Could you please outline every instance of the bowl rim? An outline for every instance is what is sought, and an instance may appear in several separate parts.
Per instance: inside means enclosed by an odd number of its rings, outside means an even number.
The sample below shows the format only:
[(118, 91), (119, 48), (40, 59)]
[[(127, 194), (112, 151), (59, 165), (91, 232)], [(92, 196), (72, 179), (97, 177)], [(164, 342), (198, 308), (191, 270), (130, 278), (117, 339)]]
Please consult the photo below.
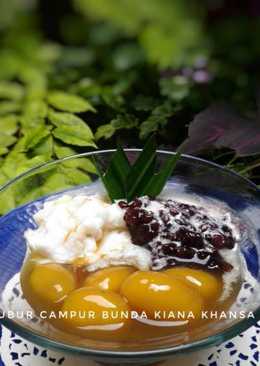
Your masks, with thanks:
[[(72, 345), (40, 335), (36, 331), (30, 330), (1, 314), (0, 323), (12, 331), (30, 341), (42, 347), (77, 355), (88, 356), (95, 358), (129, 358), (134, 359), (139, 357), (152, 356), (158, 359), (186, 351), (194, 351), (219, 344), (239, 334), (255, 324), (260, 318), (260, 305), (253, 313), (255, 318), (250, 317), (242, 319), (237, 323), (224, 330), (204, 338), (192, 342), (170, 347), (137, 351), (107, 350), (102, 350)], [(105, 150), (98, 150), (77, 154), (70, 155), (60, 159), (51, 160), (33, 167), (20, 174), (1, 186), (0, 187), (0, 193), (20, 180), (45, 167), (49, 167), (66, 161), (89, 156), (116, 152), (116, 149), (107, 149)], [(238, 178), (242, 180), (257, 192), (260, 193), (260, 189), (251, 181), (228, 168), (207, 160), (187, 154), (182, 154), (181, 157), (187, 159), (192, 162), (198, 162), (204, 165), (214, 167)], [(168, 155), (175, 155), (176, 152), (158, 149), (157, 153)], [(143, 150), (140, 148), (123, 148), (127, 152), (138, 152)]]

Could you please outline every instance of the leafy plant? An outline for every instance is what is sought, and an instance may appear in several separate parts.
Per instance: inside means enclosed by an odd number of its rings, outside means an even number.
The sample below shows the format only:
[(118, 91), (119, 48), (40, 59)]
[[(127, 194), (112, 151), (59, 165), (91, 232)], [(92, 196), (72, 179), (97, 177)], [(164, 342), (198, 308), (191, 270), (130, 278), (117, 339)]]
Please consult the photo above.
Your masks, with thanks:
[(102, 138), (107, 139), (111, 138), (118, 130), (125, 129), (132, 129), (138, 126), (138, 122), (137, 118), (133, 115), (130, 115), (126, 114), (124, 115), (119, 115), (115, 117), (117, 118), (112, 119), (109, 124), (107, 124), (99, 126), (96, 132), (95, 136), (96, 140), (98, 140)]
[(144, 49), (149, 60), (153, 63), (158, 63), (161, 67), (174, 66), (180, 66), (187, 61), (189, 57), (193, 57), (203, 46), (205, 39), (202, 34), (202, 29), (199, 15), (202, 13), (194, 10), (197, 8), (190, 3), (190, 7), (186, 6), (185, 2), (178, 0), (173, 1), (167, 0), (144, 0), (141, 2), (137, 0), (126, 1), (122, 0), (111, 0), (108, 2), (105, 0), (74, 0), (77, 8), (87, 16), (91, 16), (95, 19), (105, 20), (112, 23), (120, 31), (124, 31), (126, 35), (137, 36), (139, 42)]
[[(118, 143), (122, 146), (141, 147), (151, 134), (156, 134), (160, 148), (176, 150), (179, 145), (184, 150), (221, 163), (260, 183), (259, 163), (258, 114), (255, 105), (255, 93), (260, 72), (258, 67), (259, 49), (257, 38), (251, 35), (259, 33), (260, 20), (243, 15), (230, 19), (225, 17), (211, 18), (211, 9), (204, 8), (203, 12), (197, 2), (158, 0), (133, 1), (123, 0), (70, 0), (71, 5), (75, 5), (76, 11), (66, 9), (64, 3), (60, 4), (61, 12), (52, 18), (53, 28), (41, 21), (33, 6), (38, 1), (23, 2), (11, 0), (9, 8), (0, 4), (0, 16), (6, 18), (0, 23), (0, 185), (22, 172), (38, 164), (54, 159), (96, 148), (114, 148)], [(43, 194), (61, 184), (66, 187), (85, 181), (95, 168), (89, 160), (78, 163), (66, 162), (68, 169), (50, 170), (43, 180), (35, 182), (35, 190), (25, 186), (5, 199), (1, 209), (3, 212), (24, 200)], [(234, 107), (222, 107), (223, 100)], [(48, 18), (53, 15), (50, 7)], [(62, 41), (57, 44), (53, 39)]]
[[(97, 111), (87, 99), (70, 92), (66, 92), (52, 88), (49, 77), (55, 61), (58, 59), (60, 50), (58, 46), (43, 44), (35, 39), (31, 39), (31, 44), (27, 44), (30, 58), (25, 49), (19, 50), (20, 44), (11, 38), (11, 44), (0, 52), (0, 154), (2, 158), (0, 164), (0, 179), (2, 184), (34, 166), (42, 164), (46, 161), (77, 153), (79, 147), (90, 147), (95, 148), (94, 136), (91, 129), (83, 119), (76, 114), (86, 112), (93, 114)], [(11, 192), (6, 196), (6, 205), (1, 205), (1, 213), (24, 201), (25, 197), (33, 199), (40, 193), (45, 194), (51, 189), (62, 186), (67, 187), (77, 183), (87, 182), (88, 178), (87, 170), (93, 171), (93, 167), (86, 159), (86, 168), (83, 172), (82, 167), (71, 165), (69, 176), (67, 170), (51, 171), (48, 175), (48, 179), (41, 181), (39, 188), (34, 190), (30, 187), (23, 187), (19, 191)]]
[(189, 137), (180, 145), (180, 150), (189, 153), (197, 153), (205, 150), (227, 148), (234, 150), (237, 156), (250, 156), (260, 154), (260, 133), (258, 117), (260, 112), (257, 112), (254, 118), (244, 117), (240, 116), (234, 109), (227, 105), (213, 105), (195, 116), (194, 120), (189, 124)]

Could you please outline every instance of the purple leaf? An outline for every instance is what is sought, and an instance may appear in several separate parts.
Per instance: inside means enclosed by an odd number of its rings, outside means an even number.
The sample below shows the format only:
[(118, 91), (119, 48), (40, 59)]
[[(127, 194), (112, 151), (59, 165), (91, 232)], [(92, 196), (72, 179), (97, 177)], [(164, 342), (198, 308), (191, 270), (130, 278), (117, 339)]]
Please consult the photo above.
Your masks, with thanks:
[(188, 137), (179, 147), (179, 151), (183, 153), (197, 153), (215, 148), (229, 148), (235, 151), (238, 156), (245, 156), (259, 154), (260, 152), (260, 118), (251, 119), (241, 116), (233, 109), (231, 107), (224, 104), (215, 104), (195, 116), (194, 120), (189, 124)]

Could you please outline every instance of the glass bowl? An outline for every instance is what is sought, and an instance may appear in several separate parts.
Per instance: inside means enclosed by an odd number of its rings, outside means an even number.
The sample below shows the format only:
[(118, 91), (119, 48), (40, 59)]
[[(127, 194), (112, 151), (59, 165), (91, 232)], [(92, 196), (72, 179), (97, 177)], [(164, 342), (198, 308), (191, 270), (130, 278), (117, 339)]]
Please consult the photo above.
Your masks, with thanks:
[[(83, 340), (68, 338), (58, 331), (50, 333), (49, 327), (37, 318), (28, 316), (28, 305), (22, 295), (20, 286), (19, 275), (26, 253), (26, 245), (23, 235), (26, 229), (35, 227), (33, 216), (35, 212), (41, 208), (45, 200), (55, 197), (67, 190), (72, 190), (77, 193), (77, 190), (94, 193), (99, 179), (91, 159), (94, 155), (99, 164), (105, 169), (110, 161), (114, 150), (107, 150), (81, 154), (50, 162), (34, 168), (22, 174), (0, 188), (0, 208), (1, 212), (0, 223), (0, 299), (1, 321), (6, 327), (30, 341), (46, 348), (50, 348), (84, 357), (90, 358), (102, 363), (145, 365), (164, 360), (179, 353), (184, 353), (219, 344), (243, 331), (260, 319), (259, 281), (260, 219), (260, 191), (253, 183), (229, 170), (220, 166), (195, 157), (183, 155), (177, 164), (174, 174), (169, 181), (177, 196), (181, 192), (198, 195), (223, 202), (246, 224), (249, 229), (250, 235), (241, 241), (239, 249), (241, 257), (245, 263), (247, 273), (253, 281), (253, 285), (245, 279), (238, 294), (234, 305), (247, 315), (253, 314), (244, 318), (228, 319), (218, 322), (207, 328), (195, 330), (191, 340), (187, 333), (155, 339), (150, 341), (120, 344), (87, 339)], [(157, 160), (160, 167), (168, 157), (174, 153), (166, 151), (157, 151)], [(126, 149), (129, 160), (134, 161), (139, 153), (140, 149)]]

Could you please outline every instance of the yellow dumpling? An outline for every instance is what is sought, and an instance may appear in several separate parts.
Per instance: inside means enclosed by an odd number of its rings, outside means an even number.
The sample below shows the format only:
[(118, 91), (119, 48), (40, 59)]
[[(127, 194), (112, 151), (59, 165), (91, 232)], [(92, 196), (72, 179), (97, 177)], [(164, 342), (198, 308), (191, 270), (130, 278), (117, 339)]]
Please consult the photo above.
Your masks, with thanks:
[(217, 300), (221, 294), (223, 285), (221, 278), (215, 275), (205, 271), (197, 269), (193, 269), (186, 267), (177, 267), (166, 270), (164, 273), (168, 275), (173, 279), (179, 279), (183, 281), (188, 285), (196, 290), (204, 298), (206, 303), (210, 303)]
[(135, 268), (127, 266), (119, 266), (117, 267), (111, 267), (99, 270), (97, 272), (91, 273), (88, 275), (84, 282), (84, 286), (98, 287), (103, 290), (108, 290), (112, 291), (117, 292), (119, 291), (122, 284), (127, 277), (135, 271)]
[(65, 300), (61, 309), (62, 312), (69, 315), (61, 321), (59, 321), (63, 329), (73, 333), (79, 333), (99, 337), (111, 339), (119, 339), (127, 334), (125, 330), (128, 326), (130, 321), (130, 310), (128, 305), (124, 299), (117, 293), (110, 291), (103, 291), (99, 289), (88, 287), (82, 287), (71, 292)]
[(137, 271), (128, 277), (123, 284), (121, 290), (122, 295), (127, 299), (132, 308), (138, 311), (145, 311), (152, 320), (155, 316), (155, 312), (159, 311), (172, 312), (184, 312), (187, 316), (191, 311), (195, 318), (199, 318), (203, 307), (203, 300), (199, 293), (194, 290), (189, 286), (187, 286), (184, 282), (177, 279), (173, 279), (169, 276), (160, 272), (149, 271), (145, 272), (141, 271)]
[(29, 280), (29, 285), (31, 293), (31, 297), (34, 296), (38, 302), (42, 301), (44, 305), (50, 305), (58, 303), (64, 299), (68, 293), (70, 293), (75, 287), (75, 280), (73, 274), (68, 270), (61, 265), (57, 264), (37, 264), (33, 269), (30, 275)]

